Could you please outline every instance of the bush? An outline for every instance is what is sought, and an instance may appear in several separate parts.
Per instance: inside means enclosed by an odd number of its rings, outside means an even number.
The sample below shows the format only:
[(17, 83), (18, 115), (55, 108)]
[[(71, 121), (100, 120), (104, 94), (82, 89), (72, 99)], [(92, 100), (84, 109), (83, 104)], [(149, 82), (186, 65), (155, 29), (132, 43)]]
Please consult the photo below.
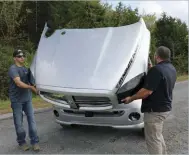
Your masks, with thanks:
[(178, 76), (179, 75), (188, 74), (188, 61), (187, 57), (181, 54), (177, 56), (173, 59), (173, 64), (176, 68)]
[(13, 48), (9, 46), (4, 46), (0, 45), (0, 72), (0, 98), (3, 99), (7, 99), (8, 95), (8, 69), (9, 67), (13, 62), (12, 56)]

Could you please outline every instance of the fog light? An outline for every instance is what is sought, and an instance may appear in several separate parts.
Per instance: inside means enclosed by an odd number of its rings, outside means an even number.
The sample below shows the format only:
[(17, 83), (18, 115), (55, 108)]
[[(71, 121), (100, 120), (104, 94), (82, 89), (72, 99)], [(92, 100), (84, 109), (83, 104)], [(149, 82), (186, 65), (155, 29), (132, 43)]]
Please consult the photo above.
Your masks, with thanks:
[(129, 116), (129, 119), (132, 121), (136, 121), (140, 119), (140, 114), (136, 112), (132, 112)]
[(55, 110), (53, 111), (55, 116), (58, 117), (59, 117), (59, 115), (58, 111)]

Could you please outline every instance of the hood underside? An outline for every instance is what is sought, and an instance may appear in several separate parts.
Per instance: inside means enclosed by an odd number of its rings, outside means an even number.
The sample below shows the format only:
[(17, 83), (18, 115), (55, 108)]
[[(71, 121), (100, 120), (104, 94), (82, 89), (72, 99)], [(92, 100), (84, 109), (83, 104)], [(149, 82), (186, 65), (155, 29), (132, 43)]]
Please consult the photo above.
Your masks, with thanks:
[(34, 70), (36, 82), (37, 85), (44, 85), (48, 86), (69, 88), (90, 89), (102, 89), (111, 90), (115, 88), (121, 77), (130, 60), (138, 45), (141, 35), (146, 29), (144, 22), (140, 21), (134, 24), (120, 27), (94, 28), (96, 29), (61, 29), (55, 31), (50, 37), (46, 38), (45, 33), (48, 29), (45, 25), (38, 48), (35, 59), (35, 65)]

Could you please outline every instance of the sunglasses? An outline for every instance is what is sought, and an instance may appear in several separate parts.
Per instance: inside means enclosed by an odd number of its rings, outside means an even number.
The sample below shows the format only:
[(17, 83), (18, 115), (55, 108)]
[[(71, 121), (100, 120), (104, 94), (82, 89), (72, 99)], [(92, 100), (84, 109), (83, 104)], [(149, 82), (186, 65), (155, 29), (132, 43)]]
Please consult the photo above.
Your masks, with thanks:
[(25, 58), (25, 55), (19, 55), (15, 57), (20, 58), (22, 57)]

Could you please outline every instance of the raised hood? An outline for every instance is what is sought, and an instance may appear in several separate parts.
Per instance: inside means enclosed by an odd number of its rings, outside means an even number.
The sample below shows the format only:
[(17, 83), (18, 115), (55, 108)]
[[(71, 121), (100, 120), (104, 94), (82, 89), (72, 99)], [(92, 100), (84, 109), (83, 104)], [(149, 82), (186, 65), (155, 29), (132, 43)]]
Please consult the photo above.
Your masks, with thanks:
[(143, 20), (141, 19), (140, 21), (134, 24), (120, 27), (94, 28), (96, 29), (59, 29), (54, 32), (50, 37), (46, 38), (44, 33), (49, 29), (45, 26), (44, 30), (42, 34), (36, 55), (36, 59), (33, 64), (35, 64), (34, 69), (36, 81), (36, 84), (42, 86), (48, 86), (69, 88), (88, 89), (99, 89), (110, 90), (114, 89), (120, 79), (139, 43), (140, 38), (143, 32), (147, 30)]

